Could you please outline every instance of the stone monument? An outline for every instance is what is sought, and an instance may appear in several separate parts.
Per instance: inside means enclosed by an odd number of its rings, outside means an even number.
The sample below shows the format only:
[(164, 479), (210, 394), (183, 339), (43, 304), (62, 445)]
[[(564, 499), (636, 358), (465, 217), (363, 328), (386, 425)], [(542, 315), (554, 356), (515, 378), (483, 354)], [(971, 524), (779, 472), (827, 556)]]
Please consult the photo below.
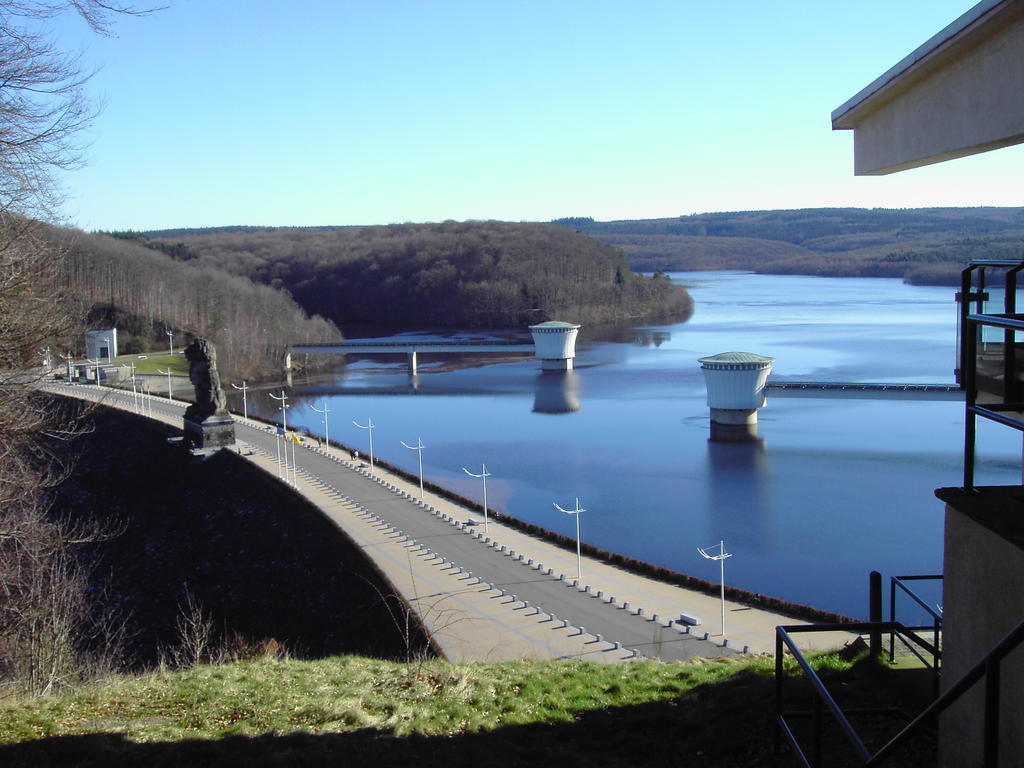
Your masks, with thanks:
[(184, 416), (184, 442), (187, 448), (212, 449), (233, 445), (235, 441), (234, 420), (226, 408), (226, 398), (221, 386), (216, 364), (216, 350), (211, 342), (203, 338), (195, 338), (183, 352), (190, 365), (189, 376), (194, 388), (194, 402), (186, 410)]

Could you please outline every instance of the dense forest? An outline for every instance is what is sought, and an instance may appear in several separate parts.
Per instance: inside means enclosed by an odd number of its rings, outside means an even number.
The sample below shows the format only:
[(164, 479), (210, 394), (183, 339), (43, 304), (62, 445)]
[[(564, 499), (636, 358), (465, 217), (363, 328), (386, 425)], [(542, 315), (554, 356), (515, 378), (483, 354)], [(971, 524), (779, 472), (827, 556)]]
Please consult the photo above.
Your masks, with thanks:
[(598, 222), (586, 216), (561, 219), (551, 222), (596, 238), (624, 250), (633, 269), (651, 272), (658, 270), (746, 269), (759, 272), (837, 276), (899, 277), (916, 284), (958, 284), (959, 271), (968, 260), (978, 258), (1024, 258), (1024, 208), (972, 208), (882, 209), (853, 208), (756, 211), (700, 214), (663, 219)]
[[(419, 328), (426, 327), (513, 328), (554, 319), (592, 324), (679, 319), (690, 315), (690, 297), (662, 275), (647, 277), (632, 273), (621, 250), (559, 226), (488, 221), (358, 227), (289, 229), (232, 227), (198, 233), (194, 230), (143, 233), (150, 248), (159, 248), (197, 268), (210, 268), (288, 292), (307, 312), (328, 318), (341, 327), (358, 324)], [(124, 233), (124, 237), (139, 237), (139, 233)]]
[(65, 254), (59, 281), (66, 301), (87, 328), (117, 326), (123, 352), (144, 352), (154, 348), (164, 349), (167, 342), (165, 330), (186, 331), (212, 339), (217, 344), (219, 366), (228, 379), (280, 369), (286, 343), (341, 340), (341, 334), (332, 323), (319, 317), (310, 317), (286, 293), (219, 270), (198, 261), (142, 245), (133, 241), (100, 234), (85, 234), (72, 230), (50, 229), (49, 236), (57, 249)]

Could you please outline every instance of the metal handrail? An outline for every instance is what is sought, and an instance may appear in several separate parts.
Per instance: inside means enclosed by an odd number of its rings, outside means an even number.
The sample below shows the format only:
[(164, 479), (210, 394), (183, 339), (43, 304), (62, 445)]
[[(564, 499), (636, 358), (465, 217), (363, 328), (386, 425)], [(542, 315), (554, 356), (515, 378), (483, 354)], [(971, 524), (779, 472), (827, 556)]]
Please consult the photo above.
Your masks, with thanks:
[(939, 647), (939, 639), (942, 627), (943, 615), (926, 602), (903, 582), (912, 581), (943, 581), (943, 575), (916, 575), (894, 576), (890, 577), (890, 621), (896, 622), (897, 588), (901, 590), (929, 614), (933, 620), (932, 625), (911, 626), (912, 630), (932, 629), (932, 644), (936, 648), (936, 652), (932, 654), (932, 660), (930, 664), (901, 634), (893, 632), (890, 636), (890, 647), (889, 651), (890, 663), (895, 660), (895, 643), (897, 639), (927, 667), (933, 670), (934, 695), (938, 696), (938, 686), (941, 657), (941, 651)]
[[(820, 764), (821, 705), (827, 707), (865, 766), (879, 765), (888, 758), (926, 723), (944, 711), (984, 677), (985, 681), (983, 768), (998, 768), (999, 686), (1002, 660), (1024, 642), (1024, 620), (1001, 640), (973, 667), (943, 694), (936, 699), (872, 756), (821, 680), (792, 640), (790, 633), (814, 631), (848, 631), (857, 632), (897, 630), (920, 642), (916, 634), (897, 622), (782, 626), (776, 627), (776, 747), (780, 746), (780, 736), (784, 735), (804, 768), (817, 768)], [(810, 681), (816, 694), (814, 714), (814, 754), (812, 763), (800, 746), (786, 720), (782, 705), (783, 649), (785, 643)], [(930, 645), (921, 641), (924, 648)]]
[(1012, 330), (1024, 330), (1024, 315), (1015, 313), (1013, 314), (970, 314), (966, 317), (967, 322)]
[[(975, 448), (977, 429), (975, 419), (979, 416), (1019, 431), (1024, 431), (1024, 422), (1000, 411), (1016, 411), (1024, 405), (1012, 402), (1018, 398), (1013, 396), (1018, 388), (1013, 384), (1016, 374), (1015, 357), (1008, 353), (1014, 331), (1024, 331), (1024, 315), (1010, 312), (1001, 314), (974, 313), (963, 317), (964, 325), (962, 331), (960, 361), (962, 385), (965, 391), (964, 475), (963, 488), (974, 488)], [(1006, 332), (1003, 344), (1004, 369), (1003, 374), (1004, 381), (1003, 404), (987, 403), (983, 405), (978, 405), (978, 366), (977, 353), (980, 330), (984, 326), (1002, 328)]]

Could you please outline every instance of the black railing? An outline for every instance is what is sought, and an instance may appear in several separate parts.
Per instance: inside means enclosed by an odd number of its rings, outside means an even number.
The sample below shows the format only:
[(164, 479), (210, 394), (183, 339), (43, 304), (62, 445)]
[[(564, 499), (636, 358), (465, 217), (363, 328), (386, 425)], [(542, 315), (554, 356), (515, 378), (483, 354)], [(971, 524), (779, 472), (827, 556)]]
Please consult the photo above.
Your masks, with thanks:
[[(1016, 337), (1016, 333), (1024, 330), (1024, 315), (972, 315), (966, 317), (963, 338), (962, 366), (965, 403), (964, 488), (974, 488), (976, 420), (979, 416), (1023, 432), (1024, 424), (1019, 415), (1024, 409), (1024, 402), (1021, 401)], [(987, 366), (998, 374), (989, 377), (979, 370), (979, 340), (984, 327), (1001, 328), (1005, 333), (1004, 343), (992, 346), (1000, 353), (1001, 363)], [(985, 399), (983, 403), (979, 402), (980, 397)]]
[[(895, 751), (921, 732), (922, 728), (955, 702), (978, 682), (984, 680), (983, 747), (983, 768), (998, 768), (1001, 663), (1005, 657), (1024, 642), (1024, 622), (1020, 623), (958, 681), (937, 698), (874, 754), (870, 752), (813, 668), (796, 645), (790, 634), (805, 632), (842, 631), (862, 633), (899, 631), (930, 652), (938, 651), (908, 628), (896, 622), (868, 622), (859, 624), (777, 626), (775, 670), (776, 716), (776, 748), (779, 752), (784, 738), (804, 768), (819, 768), (822, 764), (821, 745), (825, 711), (829, 712), (863, 766), (876, 766), (893, 756)], [(783, 694), (785, 647), (789, 650), (811, 684), (814, 694), (813, 709), (809, 712), (789, 712), (785, 710)], [(789, 722), (794, 716), (812, 716), (810, 756), (800, 745)]]
[[(821, 749), (825, 713), (830, 714), (851, 747), (864, 765), (873, 765), (873, 756), (823, 682), (797, 645), (792, 635), (811, 632), (848, 632), (856, 634), (869, 634), (899, 632), (918, 643), (929, 652), (936, 650), (912, 630), (897, 622), (864, 622), (831, 624), (776, 626), (775, 688), (776, 706), (776, 750), (781, 751), (782, 739), (785, 739), (804, 768), (818, 768), (823, 764)], [(785, 672), (784, 653), (787, 648), (811, 685), (814, 695), (811, 710), (786, 711), (784, 691)], [(810, 754), (804, 751), (789, 721), (795, 718), (804, 718), (809, 716), (812, 720)], [(870, 711), (899, 713), (893, 706)]]
[(936, 650), (931, 656), (930, 661), (900, 634), (895, 632), (890, 634), (889, 659), (891, 663), (895, 661), (896, 644), (897, 640), (933, 672), (934, 696), (938, 695), (939, 676), (941, 671), (941, 644), (942, 614), (940, 606), (930, 604), (913, 591), (906, 583), (912, 581), (943, 581), (943, 575), (911, 575), (890, 577), (890, 622), (897, 622), (897, 599), (899, 592), (903, 592), (930, 616), (932, 620), (931, 624), (910, 626), (911, 631), (932, 630), (932, 645)]

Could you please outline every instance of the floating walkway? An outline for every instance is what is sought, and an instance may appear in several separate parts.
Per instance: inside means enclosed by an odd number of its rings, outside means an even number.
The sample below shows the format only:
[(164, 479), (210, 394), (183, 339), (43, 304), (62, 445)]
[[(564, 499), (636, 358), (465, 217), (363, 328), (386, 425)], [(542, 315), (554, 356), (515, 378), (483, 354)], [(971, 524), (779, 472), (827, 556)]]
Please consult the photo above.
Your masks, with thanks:
[(769, 381), (764, 388), (765, 393), (774, 396), (836, 398), (942, 400), (964, 400), (963, 390), (957, 384), (918, 384), (896, 383), (840, 382), (795, 381)]

